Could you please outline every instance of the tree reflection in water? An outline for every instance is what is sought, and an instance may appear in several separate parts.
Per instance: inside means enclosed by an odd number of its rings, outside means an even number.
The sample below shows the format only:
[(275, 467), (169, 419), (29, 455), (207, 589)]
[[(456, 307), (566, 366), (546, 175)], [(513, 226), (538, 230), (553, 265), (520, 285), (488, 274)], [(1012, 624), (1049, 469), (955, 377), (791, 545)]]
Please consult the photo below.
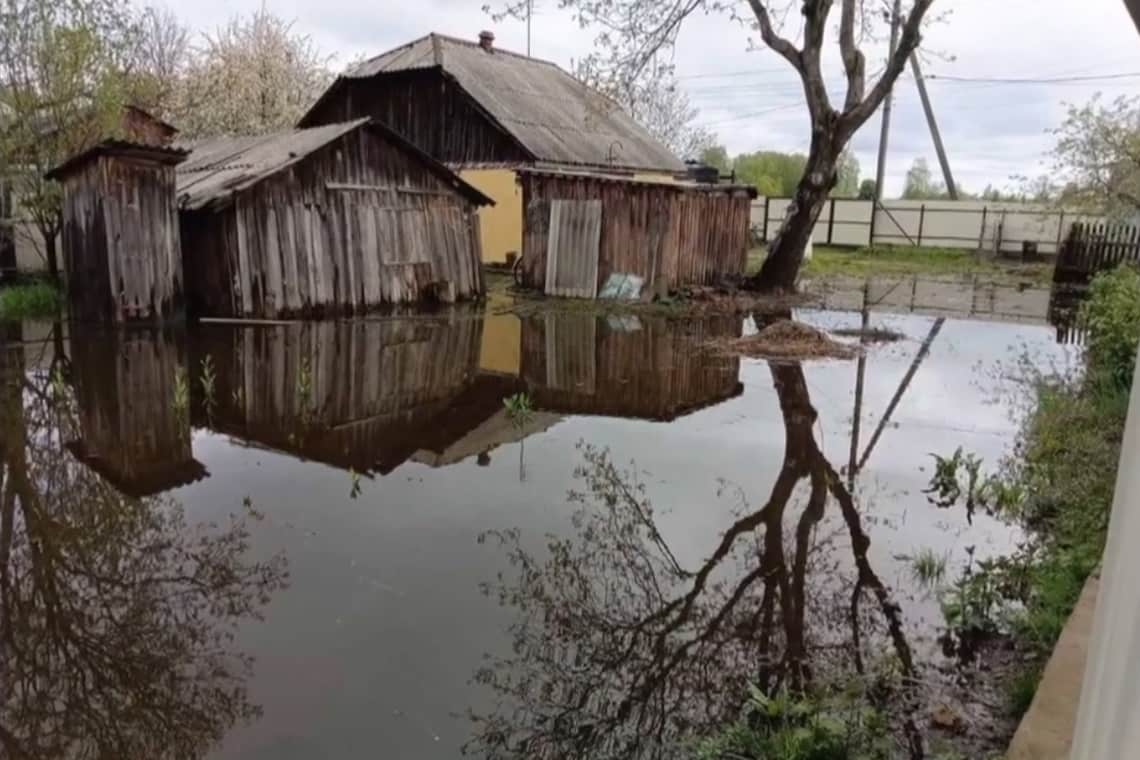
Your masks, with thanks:
[[(471, 715), (475, 732), (465, 751), (490, 758), (661, 758), (679, 756), (679, 743), (735, 720), (752, 684), (769, 694), (859, 681), (870, 699), (893, 715), (900, 743), (910, 757), (923, 757), (923, 741), (915, 723), (917, 674), (899, 608), (868, 560), (869, 540), (852, 493), (820, 450), (812, 431), (817, 417), (799, 364), (770, 364), (784, 422), (786, 452), (767, 503), (739, 515), (704, 563), (692, 570), (681, 566), (658, 530), (646, 493), (633, 474), (615, 468), (607, 452), (583, 445), (584, 463), (577, 473), (587, 489), (571, 498), (578, 503), (572, 538), (552, 538), (540, 557), (525, 550), (517, 530), (484, 534), (504, 546), (513, 569), (484, 590), (515, 611), (510, 656), (490, 659), (475, 677), (499, 695), (495, 712)], [(840, 521), (823, 522), (832, 503)]]
[(126, 498), (64, 449), (64, 442), (75, 434), (76, 407), (59, 354), (51, 372), (25, 372), (22, 346), (0, 346), (0, 755), (14, 759), (107, 758), (130, 760), (201, 757), (232, 726), (258, 714), (244, 689), (251, 662), (232, 647), (237, 622), (254, 616), (286, 580), (283, 558), (255, 562), (248, 559), (250, 506), (226, 525), (191, 528), (179, 504), (169, 497)]

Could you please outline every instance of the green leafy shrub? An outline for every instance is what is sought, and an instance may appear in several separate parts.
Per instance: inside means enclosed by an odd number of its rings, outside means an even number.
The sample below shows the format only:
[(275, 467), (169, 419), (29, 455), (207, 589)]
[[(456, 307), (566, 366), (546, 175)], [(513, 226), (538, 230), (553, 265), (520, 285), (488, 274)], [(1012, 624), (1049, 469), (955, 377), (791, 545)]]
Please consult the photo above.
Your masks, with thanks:
[(55, 317), (62, 307), (62, 298), (58, 289), (46, 282), (32, 282), (27, 284), (15, 285), (0, 289), (0, 319), (29, 319)]
[(1123, 387), (1130, 385), (1136, 361), (1137, 347), (1140, 342), (1140, 270), (1130, 266), (1123, 266), (1112, 271), (1099, 274), (1092, 281), (1088, 298), (1082, 308), (1082, 320), (1088, 331), (1087, 369), (1093, 379), (1105, 378)]
[(701, 742), (697, 750), (698, 760), (863, 760), (884, 760), (889, 757), (891, 743), (888, 723), (883, 714), (858, 695), (844, 694), (829, 694), (822, 697), (795, 696), (785, 690), (770, 697), (754, 687), (751, 691), (741, 719), (717, 735)]

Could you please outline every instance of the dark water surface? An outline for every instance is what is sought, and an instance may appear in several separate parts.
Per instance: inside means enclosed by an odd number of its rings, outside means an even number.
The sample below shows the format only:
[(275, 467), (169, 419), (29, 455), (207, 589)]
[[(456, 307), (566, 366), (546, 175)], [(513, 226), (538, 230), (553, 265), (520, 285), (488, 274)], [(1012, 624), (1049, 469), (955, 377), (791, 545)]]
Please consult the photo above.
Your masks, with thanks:
[[(460, 312), (403, 319), (246, 327), (211, 325), (185, 332), (114, 335), (32, 324), (8, 328), (2, 348), (3, 494), (0, 674), (0, 738), (8, 756), (67, 757), (95, 747), (109, 757), (152, 756), (169, 747), (219, 758), (457, 758), (463, 744), (474, 757), (671, 757), (677, 736), (735, 715), (746, 683), (801, 683), (889, 662), (919, 678), (937, 663), (938, 603), (914, 586), (908, 558), (924, 547), (946, 556), (951, 576), (968, 561), (1007, 549), (1017, 537), (993, 520), (934, 509), (921, 492), (931, 476), (931, 453), (963, 447), (993, 464), (1009, 449), (1016, 429), (1018, 357), (1067, 369), (1075, 356), (1044, 326), (871, 313), (869, 323), (904, 333), (900, 342), (867, 346), (866, 360), (777, 364), (719, 356), (705, 345), (745, 330), (736, 317), (676, 323), (654, 318), (557, 314), (522, 318)], [(859, 312), (803, 311), (797, 318), (824, 328), (859, 327)], [(523, 424), (508, 418), (502, 399), (526, 391), (535, 411)], [(899, 737), (922, 731), (900, 718)]]

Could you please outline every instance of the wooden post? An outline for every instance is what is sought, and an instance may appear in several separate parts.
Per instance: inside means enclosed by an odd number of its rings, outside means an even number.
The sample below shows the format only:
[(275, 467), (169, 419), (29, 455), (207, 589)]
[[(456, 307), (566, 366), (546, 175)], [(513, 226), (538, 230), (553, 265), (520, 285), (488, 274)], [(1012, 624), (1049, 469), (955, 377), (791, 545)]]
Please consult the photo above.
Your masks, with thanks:
[(923, 203), (920, 207), (920, 215), (917, 239), (917, 246), (922, 247), (922, 238), (924, 226), (925, 214), (925, 204)]
[(770, 216), (770, 197), (766, 195), (764, 203), (764, 223), (762, 237), (762, 242), (766, 244), (768, 241), (768, 231)]
[(874, 248), (875, 223), (877, 212), (877, 207), (880, 202), (876, 199), (872, 199), (869, 201), (871, 208), (871, 216), (869, 226), (867, 245), (870, 248)]
[(988, 207), (983, 206), (979, 234), (978, 251), (979, 253), (984, 250), (985, 233)]
[(1055, 250), (1055, 254), (1059, 255), (1062, 245), (1064, 234), (1064, 222), (1065, 214), (1064, 210), (1061, 210), (1059, 215), (1058, 224), (1058, 230), (1057, 241)]
[(831, 245), (833, 241), (833, 232), (836, 200), (833, 197), (830, 201), (830, 210), (828, 223), (827, 244)]

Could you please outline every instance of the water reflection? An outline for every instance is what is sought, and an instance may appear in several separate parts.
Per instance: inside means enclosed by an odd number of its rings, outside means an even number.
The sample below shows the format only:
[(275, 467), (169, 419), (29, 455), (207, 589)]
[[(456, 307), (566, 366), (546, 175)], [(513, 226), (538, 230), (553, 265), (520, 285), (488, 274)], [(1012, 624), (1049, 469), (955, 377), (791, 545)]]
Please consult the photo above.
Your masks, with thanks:
[[(159, 417), (146, 427), (132, 408), (132, 397), (142, 412), (159, 412), (151, 392), (161, 397), (172, 378), (162, 376), (175, 360), (165, 337), (119, 344), (103, 342), (102, 370), (88, 375), (94, 363), (84, 361), (82, 391), (73, 393), (67, 382), (68, 360), (58, 352), (47, 370), (30, 371), (13, 334), (0, 346), (0, 744), (4, 757), (42, 759), (81, 757), (118, 758), (192, 757), (201, 755), (234, 726), (259, 714), (245, 691), (251, 660), (230, 644), (239, 621), (255, 617), (286, 578), (281, 558), (255, 562), (248, 555), (251, 509), (215, 529), (190, 525), (179, 503), (170, 497), (135, 498), (122, 494), (112, 481), (131, 491), (147, 491), (185, 464), (189, 431)], [(79, 440), (87, 463), (99, 461), (98, 471), (71, 455), (66, 442)], [(86, 356), (82, 340), (74, 341), (74, 358)], [(143, 461), (160, 463), (153, 478)], [(123, 435), (121, 453), (110, 442)], [(174, 468), (165, 452), (173, 452)]]
[(812, 430), (818, 418), (799, 364), (772, 364), (769, 368), (783, 417), (784, 457), (767, 502), (743, 512), (699, 567), (683, 568), (657, 527), (652, 507), (635, 474), (615, 468), (607, 452), (586, 446), (580, 474), (587, 490), (572, 497), (580, 506), (573, 538), (551, 538), (546, 553), (532, 554), (519, 539), (519, 531), (488, 533), (504, 546), (515, 572), (486, 587), (486, 592), (514, 612), (511, 653), (480, 669), (475, 679), (498, 693), (497, 711), (472, 713), (476, 736), (467, 750), (487, 758), (663, 758), (676, 756), (683, 740), (734, 719), (751, 684), (771, 694), (785, 687), (799, 692), (815, 681), (842, 685), (844, 674), (865, 678), (884, 664), (887, 645), (900, 677), (878, 700), (895, 700), (904, 742), (911, 757), (923, 757), (923, 740), (915, 722), (917, 671), (898, 605), (868, 559), (869, 542), (855, 498), (817, 444)]

